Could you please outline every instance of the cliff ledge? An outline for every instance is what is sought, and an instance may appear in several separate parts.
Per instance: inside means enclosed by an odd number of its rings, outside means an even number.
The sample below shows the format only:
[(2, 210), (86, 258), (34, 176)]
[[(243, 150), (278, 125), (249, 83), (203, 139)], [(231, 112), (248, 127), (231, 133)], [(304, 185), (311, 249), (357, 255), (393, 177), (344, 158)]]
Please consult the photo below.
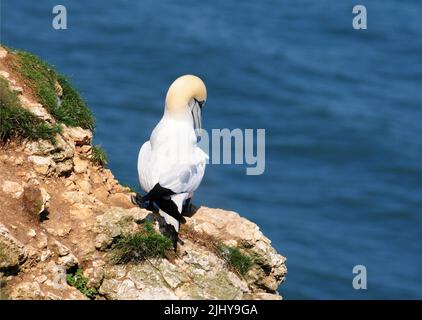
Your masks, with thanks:
[(284, 280), (286, 272), (285, 258), (277, 253), (256, 225), (234, 212), (203, 207), (198, 208), (181, 229), (180, 237), (183, 242), (176, 255), (169, 248), (162, 219), (158, 214), (134, 206), (130, 201), (131, 189), (121, 185), (104, 165), (106, 161), (102, 150), (92, 144), (93, 118), (83, 102), (65, 78), (34, 56), (0, 47), (0, 258), (0, 297), (6, 299), (281, 299), (276, 289)]

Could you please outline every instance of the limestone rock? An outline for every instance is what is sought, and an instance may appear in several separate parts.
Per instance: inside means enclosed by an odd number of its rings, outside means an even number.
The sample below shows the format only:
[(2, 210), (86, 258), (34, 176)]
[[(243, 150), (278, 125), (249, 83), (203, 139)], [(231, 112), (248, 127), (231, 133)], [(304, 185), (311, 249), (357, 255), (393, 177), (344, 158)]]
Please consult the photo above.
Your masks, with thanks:
[(45, 120), (49, 122), (53, 122), (54, 121), (52, 117), (48, 112), (41, 104), (37, 102), (33, 102), (23, 95), (19, 95), (18, 97), (23, 108), (24, 108), (31, 112), (36, 116)]
[(148, 210), (137, 208), (130, 209), (126, 209), (119, 207), (112, 207), (102, 215), (97, 216), (97, 221), (96, 230), (98, 233), (102, 233), (106, 235), (110, 238), (114, 238), (126, 233), (132, 232), (138, 229), (137, 222), (143, 221), (149, 214)]
[(52, 156), (53, 160), (57, 162), (59, 161), (63, 161), (67, 159), (71, 159), (73, 158), (75, 154), (75, 150), (73, 144), (65, 140), (60, 136), (62, 135), (57, 135), (56, 138), (55, 151), (53, 155)]
[(76, 184), (79, 190), (86, 194), (90, 194), (92, 189), (91, 184), (86, 180), (85, 180), (80, 179), (76, 181)]
[(285, 266), (285, 258), (277, 253), (271, 245), (271, 241), (262, 234), (257, 225), (244, 218), (240, 217), (237, 213), (218, 209), (213, 209), (201, 207), (192, 218), (188, 218), (188, 225), (194, 228), (195, 230), (222, 240), (223, 242), (228, 240), (234, 241), (257, 262), (252, 271), (248, 273), (246, 277), (249, 283), (257, 287), (263, 287), (271, 291), (275, 291), (284, 280), (287, 270)]
[(68, 254), (68, 255), (61, 257), (58, 260), (58, 264), (63, 266), (67, 269), (71, 268), (77, 265), (78, 265), (79, 262), (77, 258), (72, 254)]
[(34, 170), (43, 175), (47, 175), (51, 173), (55, 169), (56, 165), (54, 161), (48, 157), (35, 156), (32, 156), (28, 157), (29, 162), (30, 160), (34, 165)]
[(172, 300), (177, 299), (177, 296), (168, 288), (162, 282), (152, 266), (145, 264), (144, 265), (134, 266), (133, 269), (129, 267), (129, 271), (126, 278), (108, 278), (110, 275), (117, 274), (113, 267), (107, 272), (105, 277), (99, 290), (100, 293), (109, 299), (124, 300), (132, 299), (133, 300), (155, 299), (166, 300)]
[(73, 141), (74, 141), (75, 145), (80, 146), (84, 145), (88, 145), (91, 143), (92, 139), (92, 133), (90, 130), (79, 128), (81, 127), (65, 127), (63, 131), (63, 134)]
[(37, 248), (42, 249), (46, 248), (48, 244), (48, 238), (46, 234), (44, 233), (40, 233), (38, 237), (38, 239)]
[(86, 172), (89, 164), (87, 160), (82, 160), (81, 158), (77, 157), (76, 157), (73, 159), (74, 163), (74, 169), (75, 173), (81, 174)]
[(51, 228), (46, 228), (46, 231), (50, 234), (54, 236), (62, 237), (66, 236), (71, 232), (72, 228), (69, 224), (64, 224), (59, 227)]
[(15, 300), (37, 300), (44, 299), (45, 297), (43, 293), (39, 284), (40, 283), (34, 282), (24, 282), (17, 285), (9, 296), (10, 299)]
[(56, 168), (56, 172), (58, 176), (68, 175), (68, 174), (72, 172), (73, 168), (73, 161), (69, 159), (69, 160), (64, 161), (57, 163)]
[(105, 201), (108, 198), (109, 194), (109, 193), (104, 187), (100, 186), (100, 187), (94, 189), (93, 194), (97, 199), (101, 201)]
[(25, 151), (31, 155), (44, 156), (49, 155), (52, 151), (56, 150), (54, 146), (50, 141), (46, 140), (39, 140), (37, 141), (32, 141), (27, 143), (25, 147)]
[(10, 234), (10, 231), (2, 224), (0, 224), (0, 271), (3, 269), (10, 269), (19, 267), (27, 258), (28, 254), (23, 244)]
[[(178, 259), (172, 263), (164, 259), (133, 265), (105, 266), (104, 278), (99, 292), (109, 299), (236, 299), (279, 299), (280, 297), (275, 291), (277, 287), (284, 278), (286, 271), (284, 263), (285, 259), (276, 253), (269, 243), (268, 239), (264, 237), (257, 226), (233, 212), (205, 208), (201, 208), (198, 213), (188, 220), (188, 225), (195, 228), (205, 234), (216, 236), (219, 241), (231, 241), (259, 262), (250, 273), (259, 275), (241, 277), (227, 268), (226, 261), (204, 247), (199, 246), (185, 239)], [(137, 230), (137, 223), (149, 219), (159, 222), (160, 218), (151, 214), (147, 211), (139, 208), (127, 209), (117, 207), (107, 210), (103, 215), (97, 216), (97, 231), (96, 247), (103, 250), (110, 246), (114, 238)], [(228, 234), (229, 223), (235, 230)]]
[(72, 204), (78, 203), (83, 204), (91, 204), (94, 202), (94, 198), (91, 196), (83, 192), (77, 191), (67, 191), (69, 192), (65, 192), (62, 194), (62, 198), (69, 203)]
[(91, 152), (92, 148), (91, 145), (82, 145), (84, 146), (80, 146), (78, 150), (80, 154), (84, 154), (87, 155)]
[(20, 197), (23, 192), (23, 188), (19, 183), (11, 181), (4, 181), (1, 183), (2, 191), (8, 194), (14, 198), (17, 199)]
[(0, 76), (2, 76), (2, 77), (7, 79), (11, 76), (10, 75), (7, 71), (1, 70), (0, 71)]
[(247, 300), (282, 300), (282, 297), (279, 295), (269, 293), (265, 292), (256, 292), (258, 293), (249, 294), (245, 294), (244, 298)]
[(50, 196), (44, 188), (41, 188), (37, 185), (31, 183), (26, 185), (24, 189), (23, 194), (22, 200), (26, 211), (33, 216), (37, 216), (46, 210), (49, 206)]
[(0, 47), (0, 59), (4, 59), (7, 55), (7, 50), (2, 47)]
[(134, 207), (134, 206), (131, 201), (130, 196), (129, 194), (120, 193), (116, 193), (109, 196), (109, 202), (113, 205), (117, 207), (120, 207), (129, 209)]
[(70, 211), (70, 213), (71, 217), (75, 219), (84, 221), (92, 217), (93, 217), (93, 212), (90, 207), (82, 204), (75, 204)]
[(57, 240), (56, 239), (53, 243), (52, 247), (55, 253), (60, 257), (62, 257), (67, 255), (70, 253), (70, 249)]
[(52, 252), (48, 249), (46, 249), (42, 251), (41, 254), (40, 258), (41, 262), (43, 262), (47, 260), (52, 256)]
[(37, 234), (35, 230), (34, 229), (30, 229), (27, 233), (28, 236), (34, 238)]
[(101, 286), (104, 276), (105, 272), (103, 267), (105, 263), (106, 262), (102, 261), (101, 260), (102, 264), (98, 264), (98, 260), (93, 262), (93, 267), (85, 270), (86, 275), (89, 279), (89, 281), (88, 286), (91, 287), (98, 288)]
[(113, 191), (115, 193), (122, 193), (126, 194), (131, 192), (130, 188), (125, 186), (119, 185), (121, 184), (116, 184), (115, 186), (114, 184)]
[(66, 279), (66, 267), (63, 265), (57, 265), (54, 261), (50, 261), (46, 266), (44, 270), (44, 274), (49, 278), (45, 281), (45, 285), (46, 285), (56, 290), (66, 290), (68, 287)]
[(105, 177), (101, 175), (97, 172), (94, 171), (89, 174), (89, 175), (91, 179), (94, 184), (101, 184), (105, 181)]

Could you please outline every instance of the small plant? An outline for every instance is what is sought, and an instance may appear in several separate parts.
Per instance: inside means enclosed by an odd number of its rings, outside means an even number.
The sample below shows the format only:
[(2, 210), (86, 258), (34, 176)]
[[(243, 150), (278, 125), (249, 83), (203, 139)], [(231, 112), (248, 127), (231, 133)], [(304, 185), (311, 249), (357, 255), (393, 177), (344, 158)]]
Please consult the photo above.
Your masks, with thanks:
[(230, 247), (224, 246), (219, 246), (219, 250), (220, 254), (234, 270), (243, 276), (247, 273), (254, 264), (254, 259), (244, 254), (237, 248)]
[(92, 147), (91, 156), (91, 161), (96, 165), (104, 166), (107, 165), (108, 161), (108, 157), (106, 152), (100, 145), (96, 145)]
[(4, 78), (0, 77), (0, 141), (5, 142), (12, 138), (27, 138), (31, 140), (44, 139), (54, 142), (55, 135), (61, 131), (61, 127), (56, 124), (50, 124), (43, 120), (37, 117), (27, 110), (23, 109), (17, 96), (16, 93), (10, 90), (8, 83)]
[(146, 221), (143, 225), (143, 230), (132, 234), (128, 234), (119, 239), (117, 243), (112, 247), (113, 253), (112, 260), (118, 264), (132, 262), (138, 262), (143, 261), (148, 258), (164, 258), (168, 252), (172, 250), (173, 246), (172, 241), (168, 238), (155, 231), (152, 221)]
[(256, 262), (253, 258), (245, 254), (239, 249), (234, 247), (230, 247), (225, 245), (218, 239), (211, 235), (196, 231), (193, 228), (186, 225), (182, 225), (180, 234), (182, 234), (184, 238), (190, 239), (192, 241), (203, 246), (223, 259), (224, 259), (229, 267), (240, 276), (245, 276), (252, 267)]
[(88, 288), (87, 286), (89, 279), (83, 276), (82, 271), (79, 267), (75, 273), (69, 273), (66, 275), (66, 279), (68, 284), (74, 287), (89, 298), (92, 299), (97, 295), (97, 290), (94, 288)]

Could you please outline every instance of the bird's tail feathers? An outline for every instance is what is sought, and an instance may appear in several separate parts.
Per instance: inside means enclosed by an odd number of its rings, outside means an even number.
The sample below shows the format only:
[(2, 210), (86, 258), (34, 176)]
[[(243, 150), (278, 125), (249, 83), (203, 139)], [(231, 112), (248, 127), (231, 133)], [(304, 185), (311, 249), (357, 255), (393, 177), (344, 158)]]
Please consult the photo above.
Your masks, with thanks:
[(180, 225), (179, 221), (162, 210), (160, 208), (159, 213), (164, 219), (165, 219), (166, 223), (171, 225), (175, 228), (176, 232), (179, 232), (180, 226)]

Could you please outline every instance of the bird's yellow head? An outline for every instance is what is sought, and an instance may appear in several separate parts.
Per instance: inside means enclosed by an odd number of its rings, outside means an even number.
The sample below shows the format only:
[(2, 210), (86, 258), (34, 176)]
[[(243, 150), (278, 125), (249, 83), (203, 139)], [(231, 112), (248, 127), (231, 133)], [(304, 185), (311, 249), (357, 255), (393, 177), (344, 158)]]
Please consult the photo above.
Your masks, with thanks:
[(175, 116), (187, 114), (185, 112), (191, 113), (193, 118), (196, 129), (201, 129), (201, 110), (207, 98), (207, 92), (205, 84), (199, 77), (192, 75), (183, 75), (175, 80), (171, 85), (168, 90), (166, 97), (165, 105), (166, 111)]

